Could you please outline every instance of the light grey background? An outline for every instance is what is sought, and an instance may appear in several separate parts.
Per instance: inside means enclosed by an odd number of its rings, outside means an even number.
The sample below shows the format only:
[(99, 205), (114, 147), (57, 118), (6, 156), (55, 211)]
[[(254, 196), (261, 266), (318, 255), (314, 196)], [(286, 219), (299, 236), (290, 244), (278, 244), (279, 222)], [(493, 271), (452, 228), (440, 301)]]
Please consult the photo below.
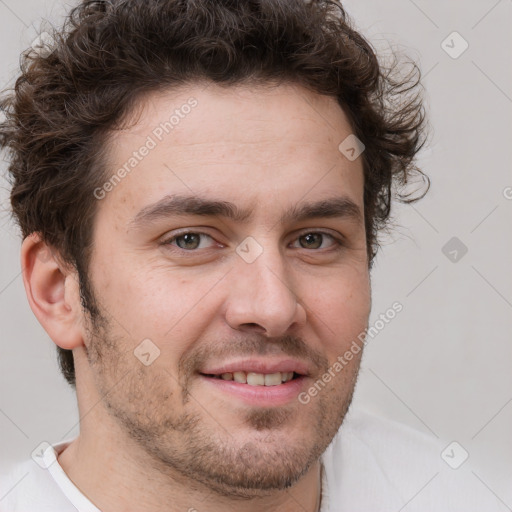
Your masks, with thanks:
[[(424, 76), (432, 133), (429, 148), (422, 153), (420, 163), (433, 182), (429, 195), (414, 206), (396, 206), (392, 212), (399, 227), (385, 239), (373, 273), (373, 306), (371, 324), (397, 300), (405, 307), (367, 346), (353, 407), (366, 409), (439, 437), (447, 444), (455, 439), (467, 450), (477, 471), (474, 484), (487, 487), (503, 505), (503, 511), (512, 506), (512, 385), (510, 333), (512, 329), (512, 177), (511, 170), (512, 118), (512, 0), (449, 1), (433, 0), (351, 0), (343, 3), (358, 25), (378, 49), (401, 48), (420, 63)], [(1, 465), (26, 457), (43, 440), (54, 443), (77, 434), (78, 417), (75, 396), (58, 371), (55, 347), (30, 311), (21, 280), (19, 258), (20, 238), (9, 216), (8, 183), (5, 177), (5, 163), (1, 163), (0, 272), (0, 432)], [(57, 21), (66, 8), (61, 1), (23, 0), (0, 0), (0, 89), (10, 85), (15, 77), (20, 51), (32, 44), (42, 16)], [(455, 236), (468, 248), (468, 253), (454, 263), (441, 250)], [(448, 55), (441, 45), (453, 53), (464, 43), (454, 30), (470, 45), (456, 60)]]

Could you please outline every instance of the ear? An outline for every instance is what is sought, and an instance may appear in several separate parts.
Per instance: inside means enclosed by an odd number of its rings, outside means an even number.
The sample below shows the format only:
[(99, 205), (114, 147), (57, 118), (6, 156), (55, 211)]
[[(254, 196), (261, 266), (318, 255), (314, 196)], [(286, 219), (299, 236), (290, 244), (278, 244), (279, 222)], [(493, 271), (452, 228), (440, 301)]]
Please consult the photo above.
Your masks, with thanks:
[(82, 312), (77, 274), (75, 270), (64, 265), (52, 251), (50, 247), (43, 242), (39, 234), (33, 233), (24, 240), (21, 249), (21, 261), (23, 280), (27, 296), (31, 309), (52, 340), (61, 348), (71, 350), (84, 344), (81, 325)]

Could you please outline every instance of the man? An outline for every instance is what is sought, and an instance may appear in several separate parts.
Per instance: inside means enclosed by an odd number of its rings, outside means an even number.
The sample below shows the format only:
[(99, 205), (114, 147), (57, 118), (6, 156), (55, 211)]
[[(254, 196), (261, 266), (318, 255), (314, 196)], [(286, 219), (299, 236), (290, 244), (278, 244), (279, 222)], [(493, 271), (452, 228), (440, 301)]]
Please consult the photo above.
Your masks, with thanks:
[(2, 145), (9, 150), (13, 209), (23, 232), (22, 261), (24, 283), (31, 309), (57, 346), (63, 375), (76, 390), (80, 414), (80, 436), (42, 449), (37, 466), (32, 460), (27, 480), (17, 481), (14, 471), (3, 490), (2, 510), (61, 511), (273, 511), (400, 510), (411, 502), (410, 510), (449, 510), (458, 490), (447, 496), (448, 477), (417, 500), (410, 502), (442, 464), (437, 446), (419, 434), (385, 425), (376, 428), (363, 418), (344, 424), (354, 390), (371, 309), (370, 269), (378, 248), (377, 235), (389, 218), (391, 186), (406, 184), (416, 171), (413, 160), (422, 143), (423, 109), (412, 76), (397, 85), (381, 68), (370, 46), (350, 25), (340, 5), (333, 2), (290, 0), (231, 1), (117, 0), (84, 2), (72, 12), (67, 25), (27, 56), (13, 94), (2, 100), (6, 116), (1, 129)]

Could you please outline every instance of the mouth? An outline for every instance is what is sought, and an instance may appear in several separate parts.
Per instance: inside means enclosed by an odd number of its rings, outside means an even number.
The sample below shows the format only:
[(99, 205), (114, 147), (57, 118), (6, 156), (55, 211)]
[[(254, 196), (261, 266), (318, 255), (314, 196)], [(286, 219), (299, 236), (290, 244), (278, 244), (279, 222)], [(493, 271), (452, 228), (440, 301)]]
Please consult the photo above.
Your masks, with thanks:
[(228, 381), (233, 381), (242, 384), (246, 384), (252, 386), (276, 386), (301, 377), (301, 375), (293, 371), (287, 372), (262, 373), (239, 371), (227, 372), (219, 374), (200, 374), (206, 377)]
[(226, 364), (216, 367), (206, 368), (198, 373), (203, 382), (208, 386), (215, 389), (216, 397), (224, 393), (228, 395), (231, 400), (235, 398), (246, 404), (254, 406), (263, 406), (267, 407), (287, 404), (297, 399), (298, 394), (303, 391), (309, 378), (310, 372), (307, 364), (298, 361), (290, 360), (274, 361), (246, 360)]

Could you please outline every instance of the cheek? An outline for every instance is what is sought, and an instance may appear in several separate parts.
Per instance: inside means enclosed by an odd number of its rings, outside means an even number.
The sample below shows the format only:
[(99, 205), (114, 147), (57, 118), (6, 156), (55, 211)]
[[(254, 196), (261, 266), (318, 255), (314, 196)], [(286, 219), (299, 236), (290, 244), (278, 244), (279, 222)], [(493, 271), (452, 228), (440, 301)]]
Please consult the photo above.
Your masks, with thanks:
[(314, 292), (304, 296), (306, 305), (310, 311), (310, 321), (317, 333), (318, 338), (322, 341), (323, 348), (330, 359), (342, 354), (351, 344), (367, 327), (371, 306), (371, 301), (369, 281), (365, 274), (361, 272), (355, 279), (345, 278), (325, 280), (321, 286), (318, 282), (313, 288)]
[(134, 342), (149, 338), (161, 349), (172, 347), (172, 352), (179, 354), (205, 330), (211, 321), (211, 314), (214, 309), (211, 302), (214, 295), (207, 293), (219, 279), (212, 276), (198, 278), (184, 277), (171, 270), (154, 268), (146, 273), (140, 269), (129, 273), (126, 268), (122, 275), (118, 274), (104, 290), (105, 306), (109, 305), (115, 318)]

